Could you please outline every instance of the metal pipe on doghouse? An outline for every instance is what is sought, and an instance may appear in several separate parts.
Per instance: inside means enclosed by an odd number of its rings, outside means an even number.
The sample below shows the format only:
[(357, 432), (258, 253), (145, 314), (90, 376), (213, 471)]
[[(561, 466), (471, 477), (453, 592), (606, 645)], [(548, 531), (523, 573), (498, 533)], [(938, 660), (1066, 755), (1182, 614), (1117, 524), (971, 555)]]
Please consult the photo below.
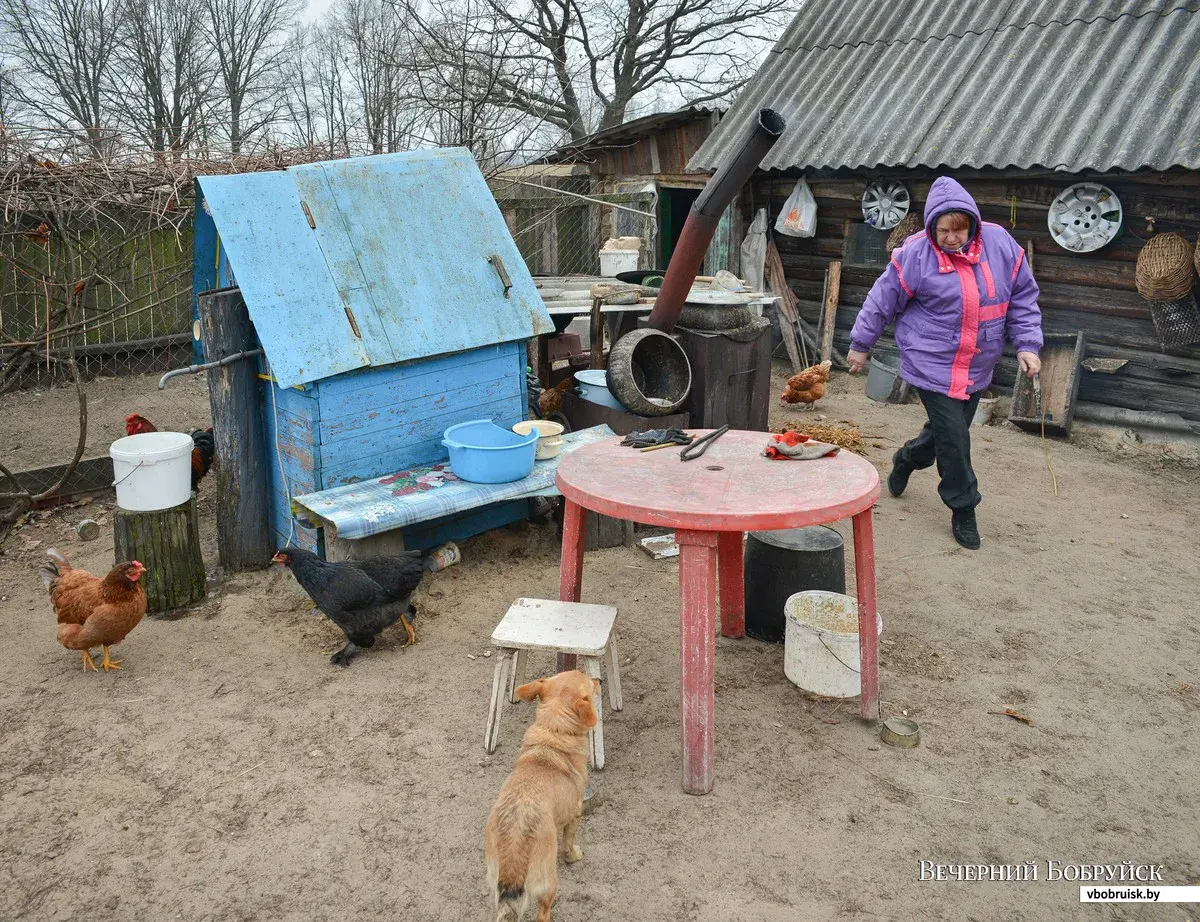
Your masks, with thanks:
[(225, 357), (219, 360), (201, 364), (194, 364), (184, 368), (171, 370), (163, 375), (158, 382), (158, 390), (165, 389), (167, 381), (175, 377), (190, 374), (194, 374), (230, 364), (234, 362), (264, 354), (261, 347), (239, 352)]
[(783, 117), (773, 109), (765, 108), (759, 112), (757, 121), (736, 153), (716, 171), (692, 206), (674, 250), (648, 322), (649, 327), (667, 333), (673, 331), (723, 213), (785, 129), (786, 123)]

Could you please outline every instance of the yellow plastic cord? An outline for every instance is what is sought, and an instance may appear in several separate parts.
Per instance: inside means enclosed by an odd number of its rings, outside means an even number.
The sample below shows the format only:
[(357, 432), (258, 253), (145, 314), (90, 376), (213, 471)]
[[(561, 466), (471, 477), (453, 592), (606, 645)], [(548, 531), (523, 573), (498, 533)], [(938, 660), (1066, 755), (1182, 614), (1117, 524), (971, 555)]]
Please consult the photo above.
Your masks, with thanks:
[(1037, 408), (1041, 426), (1041, 440), (1047, 468), (1051, 476), (1054, 496), (1059, 497), (1057, 478), (1051, 463), (1048, 449), (1048, 445), (1045, 433), (1045, 416), (1042, 406), (1042, 393), (1039, 376), (1034, 376), (1034, 387), (1037, 399)]

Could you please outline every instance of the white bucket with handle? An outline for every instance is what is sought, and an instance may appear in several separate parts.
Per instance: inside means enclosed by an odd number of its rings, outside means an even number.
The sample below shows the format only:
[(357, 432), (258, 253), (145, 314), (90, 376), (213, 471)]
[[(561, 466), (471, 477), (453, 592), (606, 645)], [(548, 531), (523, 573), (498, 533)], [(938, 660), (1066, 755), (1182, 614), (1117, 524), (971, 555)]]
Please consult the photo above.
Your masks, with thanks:
[[(785, 604), (785, 638), (784, 669), (786, 677), (803, 690), (825, 697), (849, 698), (858, 696), (861, 691), (857, 601), (851, 597), (835, 592), (812, 590), (791, 595)], [(877, 613), (877, 628), (882, 634), (882, 620)]]
[(128, 511), (143, 512), (172, 508), (186, 502), (191, 496), (191, 456), (193, 441), (189, 434), (174, 432), (152, 432), (138, 434), (118, 439), (109, 447), (114, 469), (114, 482), (118, 506)]

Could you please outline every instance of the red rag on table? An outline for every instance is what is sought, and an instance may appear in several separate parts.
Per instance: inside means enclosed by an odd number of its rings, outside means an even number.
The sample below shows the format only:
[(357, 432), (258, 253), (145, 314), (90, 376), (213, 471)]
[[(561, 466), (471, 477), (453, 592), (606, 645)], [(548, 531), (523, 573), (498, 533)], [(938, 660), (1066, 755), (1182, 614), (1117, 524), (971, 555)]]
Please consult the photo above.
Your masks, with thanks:
[[(772, 435), (771, 442), (785, 445), (790, 447), (810, 441), (810, 437), (804, 434), (790, 431), (784, 433)], [(778, 451), (773, 444), (768, 444), (765, 453), (769, 459), (782, 459), (787, 460), (787, 456)]]

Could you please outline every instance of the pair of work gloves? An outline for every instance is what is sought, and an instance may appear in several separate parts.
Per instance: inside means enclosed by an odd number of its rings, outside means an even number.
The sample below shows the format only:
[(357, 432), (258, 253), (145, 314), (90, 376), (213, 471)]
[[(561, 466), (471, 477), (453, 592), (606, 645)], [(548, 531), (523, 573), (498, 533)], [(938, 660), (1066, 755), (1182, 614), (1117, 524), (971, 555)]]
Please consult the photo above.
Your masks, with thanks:
[(643, 432), (631, 433), (622, 440), (621, 445), (640, 449), (662, 445), (673, 444), (684, 446), (692, 443), (693, 437), (676, 428), (650, 430)]
[(824, 457), (837, 455), (840, 450), (838, 446), (813, 440), (807, 435), (790, 431), (780, 434), (772, 435), (764, 452), (765, 456), (773, 460), (813, 460)]

